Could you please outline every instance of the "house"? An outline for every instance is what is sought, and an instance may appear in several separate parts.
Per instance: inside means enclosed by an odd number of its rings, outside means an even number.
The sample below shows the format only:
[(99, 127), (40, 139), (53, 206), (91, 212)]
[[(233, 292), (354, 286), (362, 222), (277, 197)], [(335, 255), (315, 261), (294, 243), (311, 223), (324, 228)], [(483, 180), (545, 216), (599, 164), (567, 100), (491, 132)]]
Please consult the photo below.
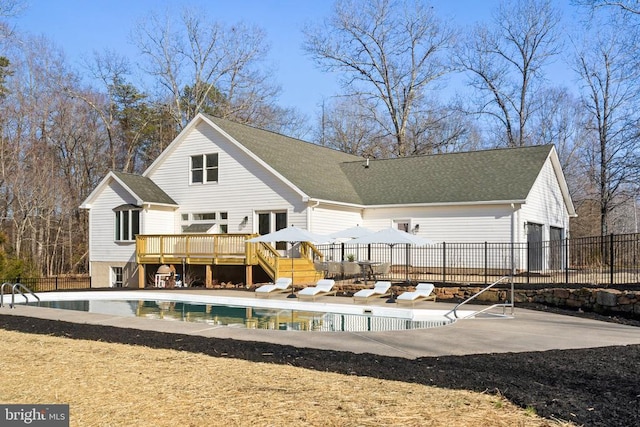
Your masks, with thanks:
[(357, 225), (378, 229), (393, 226), (441, 242), (519, 242), (563, 239), (568, 233), (569, 219), (575, 212), (554, 145), (548, 145), (379, 160), (370, 160), (267, 131), (199, 113), (141, 176), (111, 171), (80, 206), (89, 211), (89, 243), (91, 280), (98, 286), (143, 286), (153, 281), (154, 271), (162, 264), (189, 266), (200, 266), (202, 280), (208, 282), (235, 268), (251, 283), (254, 275), (279, 275), (277, 257), (286, 255), (287, 243), (279, 242), (272, 251), (254, 248), (244, 242), (249, 236), (269, 233), (292, 224), (322, 235)]

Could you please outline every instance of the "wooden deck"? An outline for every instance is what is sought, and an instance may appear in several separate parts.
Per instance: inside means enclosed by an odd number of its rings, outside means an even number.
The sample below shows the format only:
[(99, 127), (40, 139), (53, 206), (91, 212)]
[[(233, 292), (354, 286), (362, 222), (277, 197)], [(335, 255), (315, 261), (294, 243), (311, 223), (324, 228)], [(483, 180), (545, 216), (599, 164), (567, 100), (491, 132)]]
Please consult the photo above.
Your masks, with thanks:
[(178, 234), (174, 235), (136, 235), (136, 261), (143, 270), (145, 265), (179, 264), (207, 266), (207, 282), (211, 280), (210, 273), (210, 267), (215, 265), (224, 266), (246, 266), (246, 283), (252, 286), (251, 266), (260, 266), (268, 276), (274, 279), (278, 277), (294, 277), (294, 284), (311, 283), (319, 278), (313, 264), (313, 259), (322, 259), (322, 255), (312, 244), (302, 243), (300, 247), (300, 257), (291, 259), (280, 255), (271, 244), (261, 243), (249, 243), (245, 241), (257, 235), (254, 234)]

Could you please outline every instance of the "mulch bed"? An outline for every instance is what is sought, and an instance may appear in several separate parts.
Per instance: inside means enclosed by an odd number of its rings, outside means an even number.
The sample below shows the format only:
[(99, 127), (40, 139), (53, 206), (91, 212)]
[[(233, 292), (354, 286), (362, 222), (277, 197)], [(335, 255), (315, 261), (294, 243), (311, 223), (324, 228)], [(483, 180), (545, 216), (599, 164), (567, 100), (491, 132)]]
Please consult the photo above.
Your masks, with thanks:
[(30, 333), (51, 335), (76, 339), (84, 339), (201, 353), (207, 355), (289, 365), (323, 371), (416, 383), (452, 389), (463, 389), (481, 392), (498, 393), (523, 408), (533, 408), (538, 415), (552, 419), (560, 419), (587, 426), (625, 426), (640, 425), (640, 383), (638, 371), (640, 364), (640, 345), (620, 346), (573, 350), (417, 358), (413, 360), (373, 355), (311, 349), (257, 342), (250, 342), (154, 332), (5, 315), (0, 315), (0, 328)]

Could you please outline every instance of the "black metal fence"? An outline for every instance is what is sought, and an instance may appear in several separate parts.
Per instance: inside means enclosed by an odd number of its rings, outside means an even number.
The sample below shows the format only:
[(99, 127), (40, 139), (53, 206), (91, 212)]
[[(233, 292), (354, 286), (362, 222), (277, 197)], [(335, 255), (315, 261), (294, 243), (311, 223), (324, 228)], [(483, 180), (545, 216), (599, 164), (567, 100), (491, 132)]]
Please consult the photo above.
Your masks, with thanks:
[(636, 233), (516, 244), (506, 243), (442, 243), (421, 247), (408, 247), (404, 245), (374, 244), (370, 245), (330, 244), (317, 246), (327, 260), (343, 261), (350, 258), (380, 262), (391, 262), (393, 278), (414, 281), (429, 281), (441, 284), (489, 284), (501, 277), (513, 273), (517, 283), (524, 283), (532, 285), (553, 285), (566, 287), (623, 286), (640, 284), (640, 234)]
[(54, 277), (22, 278), (21, 277), (8, 279), (4, 279), (1, 283), (20, 283), (35, 292), (64, 290), (85, 289), (91, 288), (91, 276), (56, 276)]
[[(552, 286), (573, 287), (595, 287), (640, 288), (640, 233), (600, 236), (517, 244), (505, 243), (442, 243), (421, 247), (408, 247), (404, 245), (373, 244), (369, 245), (333, 244), (319, 245), (318, 249), (324, 254), (326, 260), (346, 261), (350, 258), (357, 260), (370, 260), (378, 262), (390, 262), (392, 279), (416, 281), (428, 281), (444, 285), (489, 284), (501, 277), (513, 273), (516, 282), (534, 287)], [(12, 278), (1, 282), (21, 283), (34, 291), (85, 289), (91, 288), (91, 278), (87, 276), (60, 276), (40, 278)]]

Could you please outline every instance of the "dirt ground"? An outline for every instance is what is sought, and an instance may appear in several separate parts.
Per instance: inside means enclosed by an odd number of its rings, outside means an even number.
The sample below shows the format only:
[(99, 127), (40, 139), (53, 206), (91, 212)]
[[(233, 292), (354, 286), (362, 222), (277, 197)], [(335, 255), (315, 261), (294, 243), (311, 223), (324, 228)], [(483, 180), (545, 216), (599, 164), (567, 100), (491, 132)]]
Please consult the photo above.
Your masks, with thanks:
[[(70, 323), (0, 315), (0, 329), (69, 338), (135, 345), (158, 349), (169, 349), (221, 358), (229, 358), (304, 368), (317, 371), (419, 384), (454, 390), (466, 390), (502, 396), (522, 408), (526, 408), (550, 420), (562, 420), (585, 426), (625, 426), (640, 425), (640, 382), (638, 374), (640, 363), (640, 345), (573, 350), (422, 358), (412, 360), (374, 355), (300, 348), (257, 342), (248, 342), (123, 329), (113, 327)], [(638, 326), (635, 321), (605, 318), (600, 320), (625, 322)]]

